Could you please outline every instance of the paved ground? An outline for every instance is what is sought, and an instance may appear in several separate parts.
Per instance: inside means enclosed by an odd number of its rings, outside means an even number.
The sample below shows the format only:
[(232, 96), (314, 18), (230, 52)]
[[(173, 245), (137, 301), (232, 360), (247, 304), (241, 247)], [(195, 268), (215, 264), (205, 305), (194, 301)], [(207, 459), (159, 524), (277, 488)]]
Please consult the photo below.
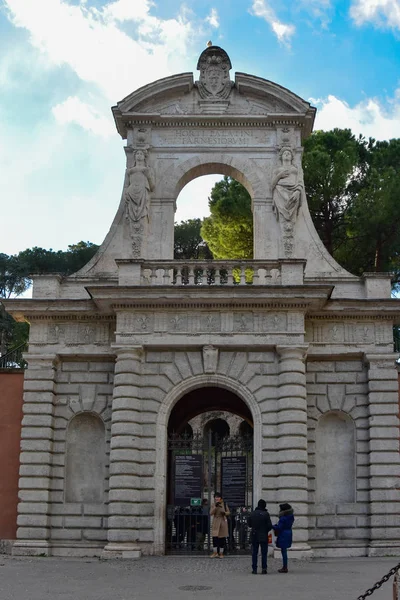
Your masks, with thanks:
[[(301, 561), (291, 560), (290, 571), (287, 575), (277, 573), (280, 562), (269, 558), (268, 576), (252, 575), (248, 557), (228, 557), (223, 560), (200, 557), (147, 557), (139, 560), (103, 561), (96, 559), (14, 558), (0, 555), (0, 600), (125, 600), (160, 599), (171, 600), (213, 598), (260, 600), (267, 598), (271, 600), (354, 600), (399, 562), (397, 558), (368, 559), (340, 559)], [(373, 600), (392, 600), (392, 579), (373, 595)], [(194, 591), (182, 589), (186, 586), (206, 586), (210, 589)]]

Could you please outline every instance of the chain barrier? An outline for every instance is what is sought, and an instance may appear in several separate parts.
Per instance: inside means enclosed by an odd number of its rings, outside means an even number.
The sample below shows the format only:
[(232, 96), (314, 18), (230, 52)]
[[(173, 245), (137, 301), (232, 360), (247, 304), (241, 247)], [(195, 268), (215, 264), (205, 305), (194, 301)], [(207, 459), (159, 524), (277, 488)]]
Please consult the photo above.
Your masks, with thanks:
[[(357, 600), (365, 600), (366, 597), (370, 596), (385, 583), (400, 570), (400, 563), (399, 563), (394, 567), (385, 575), (369, 589), (363, 594), (359, 596), (358, 596)], [(397, 598), (394, 598), (394, 600), (397, 600)]]

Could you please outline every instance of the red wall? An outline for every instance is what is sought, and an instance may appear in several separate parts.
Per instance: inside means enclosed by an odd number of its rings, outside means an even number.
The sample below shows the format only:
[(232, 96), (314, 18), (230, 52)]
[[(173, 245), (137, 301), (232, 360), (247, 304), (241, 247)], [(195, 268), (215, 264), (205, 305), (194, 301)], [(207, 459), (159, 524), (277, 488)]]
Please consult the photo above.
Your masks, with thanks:
[(18, 497), (19, 460), (22, 411), (24, 373), (19, 370), (14, 372), (0, 372), (0, 539), (15, 539), (16, 535), (17, 507)]

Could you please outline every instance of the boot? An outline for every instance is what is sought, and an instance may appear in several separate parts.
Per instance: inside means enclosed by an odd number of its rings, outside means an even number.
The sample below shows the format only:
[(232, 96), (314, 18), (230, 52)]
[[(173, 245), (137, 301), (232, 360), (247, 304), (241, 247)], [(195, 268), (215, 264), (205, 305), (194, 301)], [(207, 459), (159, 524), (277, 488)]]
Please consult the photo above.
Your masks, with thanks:
[(262, 569), (262, 574), (266, 575), (267, 573), (267, 569)]
[(288, 569), (287, 567), (283, 567), (277, 571), (280, 573), (288, 573)]
[(215, 550), (210, 556), (210, 558), (215, 558), (219, 556), (217, 552)]

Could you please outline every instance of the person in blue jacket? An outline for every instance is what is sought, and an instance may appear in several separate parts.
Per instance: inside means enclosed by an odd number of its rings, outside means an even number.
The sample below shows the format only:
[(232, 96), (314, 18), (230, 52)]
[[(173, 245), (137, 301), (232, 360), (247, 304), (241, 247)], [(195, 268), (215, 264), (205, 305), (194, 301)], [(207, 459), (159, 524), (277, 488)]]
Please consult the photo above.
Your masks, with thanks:
[(294, 520), (293, 509), (290, 504), (284, 503), (279, 505), (280, 510), (279, 515), (279, 520), (277, 524), (273, 526), (274, 532), (277, 537), (275, 546), (281, 549), (283, 563), (283, 567), (277, 571), (280, 573), (288, 573), (288, 560), (287, 549), (291, 547), (292, 543), (292, 528)]

